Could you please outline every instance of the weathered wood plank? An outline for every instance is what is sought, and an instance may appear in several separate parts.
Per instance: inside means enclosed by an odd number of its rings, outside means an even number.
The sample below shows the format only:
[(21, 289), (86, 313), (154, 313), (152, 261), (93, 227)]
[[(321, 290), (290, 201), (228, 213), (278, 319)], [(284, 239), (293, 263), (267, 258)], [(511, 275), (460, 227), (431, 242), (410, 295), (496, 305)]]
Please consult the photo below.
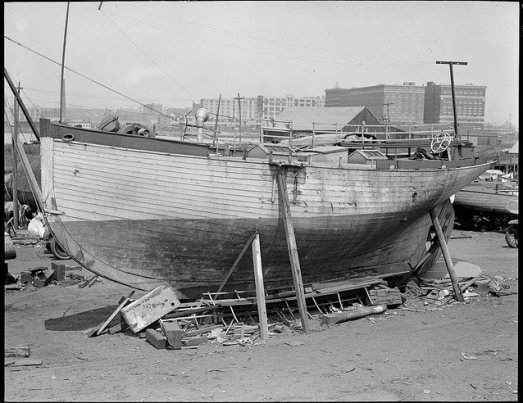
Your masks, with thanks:
[(121, 309), (122, 315), (129, 326), (133, 333), (137, 333), (152, 323), (178, 307), (180, 303), (172, 288), (165, 284), (152, 290), (125, 307)]

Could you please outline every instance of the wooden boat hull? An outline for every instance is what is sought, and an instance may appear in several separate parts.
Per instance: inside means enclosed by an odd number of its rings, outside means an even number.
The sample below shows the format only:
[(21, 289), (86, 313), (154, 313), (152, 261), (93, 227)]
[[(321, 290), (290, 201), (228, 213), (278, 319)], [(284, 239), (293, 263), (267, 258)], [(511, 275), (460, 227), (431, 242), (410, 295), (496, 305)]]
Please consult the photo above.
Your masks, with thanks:
[(464, 187), (456, 194), (454, 203), (461, 208), (479, 212), (495, 213), (511, 215), (518, 215), (519, 199), (517, 189), (513, 190), (502, 189), (494, 183), (488, 183), (474, 182)]
[[(427, 252), (425, 246), (431, 225), (429, 210), (436, 207), (443, 225), (451, 232), (454, 216), (448, 198), (492, 165), (488, 163), (456, 168), (424, 169), (421, 162), (417, 169), (378, 169), (364, 165), (320, 166), (301, 164), (279, 164), (262, 159), (229, 157), (212, 154), (207, 146), (177, 148), (178, 143), (153, 139), (138, 139), (127, 136), (111, 137), (105, 134), (43, 123), (41, 127), (42, 190), (51, 232), (75, 260), (97, 274), (139, 289), (147, 290), (164, 282), (170, 283), (181, 298), (197, 298), (204, 292), (216, 291), (255, 228), (260, 235), (265, 286), (269, 289), (292, 285), (292, 276), (275, 178), (279, 170), (286, 177), (303, 281), (308, 282), (374, 275), (387, 277), (408, 273)], [(225, 290), (244, 290), (255, 288), (250, 250), (227, 282)]]

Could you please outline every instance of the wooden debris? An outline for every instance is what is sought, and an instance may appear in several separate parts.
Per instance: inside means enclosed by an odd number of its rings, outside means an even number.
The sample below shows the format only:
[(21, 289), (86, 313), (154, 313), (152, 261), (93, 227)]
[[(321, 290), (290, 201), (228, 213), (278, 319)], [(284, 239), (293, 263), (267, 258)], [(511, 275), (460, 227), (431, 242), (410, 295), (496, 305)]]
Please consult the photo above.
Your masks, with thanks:
[(130, 298), (134, 295), (135, 291), (133, 290), (124, 300), (113, 313), (100, 327), (97, 331), (97, 335), (101, 334), (105, 328), (120, 311), (126, 305)]
[(345, 321), (358, 319), (369, 315), (382, 313), (387, 310), (387, 305), (378, 305), (376, 306), (372, 306), (352, 307), (346, 308), (341, 312), (337, 312), (330, 314), (321, 315), (321, 325), (330, 325)]
[(94, 282), (97, 276), (95, 275), (91, 277), (83, 283), (79, 284), (78, 286), (79, 288), (83, 288), (85, 287), (92, 282)]
[(154, 289), (135, 301), (124, 307), (121, 311), (123, 316), (133, 333), (137, 333), (155, 321), (161, 318), (168, 313), (180, 306), (180, 302), (171, 287), (165, 284)]
[(181, 349), (182, 341), (182, 331), (180, 327), (176, 321), (169, 321), (167, 322), (160, 320), (160, 324), (163, 335), (165, 336), (169, 344), (172, 348), (176, 350)]
[(39, 266), (41, 267), (32, 268), (27, 270), (31, 273), (32, 277), (33, 276), (40, 272), (47, 271), (48, 269), (48, 268), (44, 266)]
[(4, 357), (25, 357), (25, 358), (30, 356), (30, 347), (5, 347), (4, 350)]
[(42, 288), (50, 283), (54, 276), (54, 272), (55, 271), (51, 270), (45, 273), (43, 271), (38, 273), (34, 279), (33, 282), (34, 286), (38, 288)]
[(33, 277), (30, 271), (21, 271), (20, 276), (20, 282), (23, 284), (32, 284), (33, 280)]
[(207, 342), (207, 338), (203, 336), (198, 336), (194, 337), (184, 338), (180, 341), (183, 345), (184, 346), (196, 346), (201, 344)]
[(7, 284), (9, 285), (5, 285), (5, 290), (21, 290), (23, 287), (17, 284)]
[(35, 366), (42, 365), (42, 361), (41, 359), (23, 358), (19, 358), (21, 359), (17, 359), (14, 363), (10, 365), (11, 367), (24, 366)]
[(205, 333), (210, 332), (214, 329), (221, 328), (223, 328), (223, 325), (219, 324), (221, 325), (216, 325), (202, 326), (198, 329), (196, 330), (188, 331), (184, 332), (184, 337), (191, 337), (200, 335)]
[(379, 305), (384, 304), (388, 306), (391, 305), (398, 305), (402, 304), (402, 300), (400, 291), (396, 288), (382, 288), (378, 289), (374, 289), (368, 291), (372, 301), (372, 305)]
[(110, 334), (114, 334), (124, 330), (128, 328), (128, 327), (127, 323), (123, 322), (124, 323), (120, 323), (108, 329), (108, 333)]
[(51, 268), (54, 272), (54, 279), (57, 281), (61, 281), (65, 279), (65, 273), (66, 267), (65, 269), (65, 264), (60, 264), (53, 262), (51, 264)]
[(165, 336), (153, 329), (148, 328), (150, 329), (146, 329), (145, 336), (146, 340), (154, 346), (155, 348), (160, 349), (166, 349), (167, 344), (167, 340)]
[(105, 322), (105, 321), (100, 323), (99, 324), (92, 328), (86, 333), (87, 337), (91, 337), (96, 334), (99, 329)]

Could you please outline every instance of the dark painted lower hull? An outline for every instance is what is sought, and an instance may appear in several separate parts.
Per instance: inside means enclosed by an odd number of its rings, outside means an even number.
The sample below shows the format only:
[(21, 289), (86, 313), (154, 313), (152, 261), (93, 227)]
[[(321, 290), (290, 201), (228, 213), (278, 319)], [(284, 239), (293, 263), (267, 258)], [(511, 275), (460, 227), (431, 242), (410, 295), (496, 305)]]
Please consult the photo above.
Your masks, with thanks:
[[(89, 256), (95, 256), (114, 270), (106, 276), (119, 282), (120, 275), (125, 274), (128, 278), (122, 282), (137, 288), (148, 289), (163, 282), (171, 284), (181, 298), (199, 298), (203, 292), (213, 292), (217, 290), (255, 227), (259, 230), (265, 288), (270, 289), (292, 286), (292, 278), (284, 229), (281, 222), (266, 222), (243, 220), (228, 220), (104, 221), (52, 223), (51, 230), (68, 243), (67, 250), (76, 251), (75, 260), (90, 268)], [(298, 220), (294, 224), (301, 269), (304, 283), (337, 279), (376, 276), (390, 277), (407, 273), (419, 262), (426, 252), (425, 245), (430, 233), (431, 222), (428, 214), (416, 220), (399, 232), (366, 234), (349, 231), (351, 224), (349, 219), (345, 230), (340, 226), (334, 233), (331, 228), (321, 229), (318, 222), (306, 222)], [(247, 252), (225, 286), (223, 290), (251, 290), (255, 288), (251, 251), (249, 247)], [(453, 225), (454, 215), (452, 205), (448, 201), (439, 207), (441, 221), (449, 237)], [(82, 247), (75, 247), (73, 240), (78, 243)], [(131, 251), (126, 245), (132, 245)], [(96, 267), (90, 267), (96, 272)]]

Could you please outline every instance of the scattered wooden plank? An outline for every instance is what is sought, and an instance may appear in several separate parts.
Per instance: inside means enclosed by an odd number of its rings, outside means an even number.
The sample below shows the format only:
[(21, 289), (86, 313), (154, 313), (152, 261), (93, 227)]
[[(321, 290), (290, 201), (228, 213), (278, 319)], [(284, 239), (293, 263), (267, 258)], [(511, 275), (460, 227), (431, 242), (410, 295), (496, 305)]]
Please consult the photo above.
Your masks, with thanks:
[(22, 288), (23, 287), (17, 284), (7, 284), (9, 285), (5, 285), (5, 290), (21, 290)]
[(100, 323), (99, 324), (92, 328), (86, 333), (87, 337), (91, 337), (96, 334), (99, 329), (105, 322), (105, 321)]
[(102, 325), (97, 331), (97, 335), (101, 334), (105, 328), (127, 303), (130, 298), (134, 295), (135, 291), (134, 289), (124, 300), (111, 315)]
[(171, 321), (165, 322), (160, 319), (160, 324), (163, 335), (166, 337), (168, 343), (172, 348), (176, 350), (181, 349), (182, 341), (182, 331), (180, 327), (176, 321)]
[(11, 367), (24, 366), (35, 366), (42, 365), (42, 360), (40, 359), (26, 358), (19, 358), (21, 359), (17, 359), (14, 363), (10, 365)]
[(184, 336), (187, 337), (197, 336), (207, 332), (214, 330), (212, 329), (223, 328), (223, 324), (219, 324), (219, 325), (202, 326), (200, 329), (189, 331), (184, 332)]
[(132, 331), (136, 333), (143, 329), (155, 321), (161, 318), (168, 313), (179, 307), (180, 303), (174, 291), (169, 285), (165, 284), (154, 289), (128, 305), (121, 309), (122, 315)]
[(79, 288), (83, 288), (85, 287), (92, 282), (94, 282), (97, 276), (95, 275), (91, 277), (83, 283), (78, 285)]
[(167, 344), (167, 340), (165, 336), (153, 329), (146, 329), (145, 336), (146, 340), (154, 346), (155, 348), (160, 349), (166, 349)]
[(128, 328), (128, 327), (127, 323), (120, 323), (116, 325), (115, 325), (112, 327), (108, 328), (108, 333), (110, 334), (114, 334), (124, 330)]
[(25, 347), (26, 346), (22, 347), (5, 347), (4, 350), (4, 357), (29, 357), (30, 355), (30, 348), (29, 346)]
[(387, 309), (386, 305), (378, 305), (376, 306), (372, 306), (352, 307), (346, 308), (342, 312), (338, 312), (330, 314), (321, 315), (321, 325), (330, 325), (345, 321), (358, 319), (369, 315), (382, 313), (386, 311)]
[(188, 347), (195, 346), (202, 344), (208, 341), (206, 337), (202, 336), (198, 336), (194, 337), (191, 337), (182, 339), (181, 342), (183, 345), (184, 346)]

